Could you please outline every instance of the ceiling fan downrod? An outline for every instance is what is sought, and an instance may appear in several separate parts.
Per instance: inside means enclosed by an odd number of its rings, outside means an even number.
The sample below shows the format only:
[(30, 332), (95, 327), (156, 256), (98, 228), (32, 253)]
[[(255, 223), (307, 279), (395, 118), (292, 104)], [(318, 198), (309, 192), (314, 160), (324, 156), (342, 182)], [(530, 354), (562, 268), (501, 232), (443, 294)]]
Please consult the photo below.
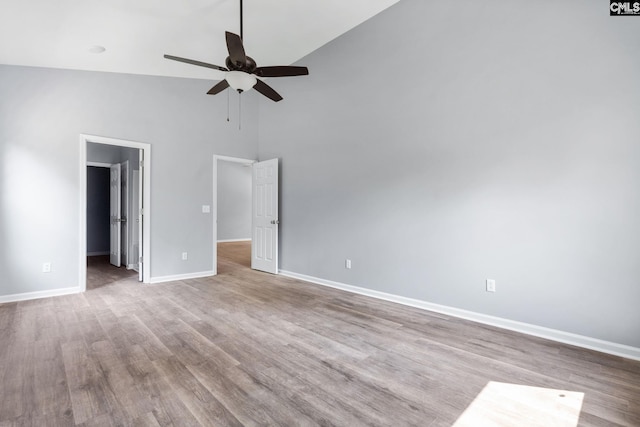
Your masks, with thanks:
[(240, 38), (243, 40), (243, 0), (240, 0)]

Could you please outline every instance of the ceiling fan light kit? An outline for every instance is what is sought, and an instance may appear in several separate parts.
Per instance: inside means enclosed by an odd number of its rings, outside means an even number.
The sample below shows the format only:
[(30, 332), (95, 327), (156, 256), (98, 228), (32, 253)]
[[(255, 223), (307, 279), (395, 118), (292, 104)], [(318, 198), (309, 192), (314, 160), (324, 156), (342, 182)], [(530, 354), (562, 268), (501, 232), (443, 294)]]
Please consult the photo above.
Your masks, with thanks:
[(219, 70), (225, 72), (225, 79), (221, 81), (210, 89), (206, 94), (215, 95), (230, 87), (240, 93), (244, 92), (253, 88), (258, 92), (276, 102), (284, 99), (278, 93), (261, 79), (265, 77), (286, 77), (308, 75), (308, 67), (294, 66), (276, 66), (258, 67), (255, 61), (245, 53), (242, 36), (243, 30), (243, 4), (240, 0), (240, 24), (241, 34), (239, 35), (226, 31), (225, 36), (229, 55), (225, 61), (226, 68), (217, 65), (165, 54), (164, 58), (193, 65)]
[(230, 87), (234, 89), (239, 92), (245, 92), (249, 90), (255, 86), (257, 82), (257, 78), (253, 75), (245, 72), (239, 71), (230, 71), (226, 73), (225, 78)]

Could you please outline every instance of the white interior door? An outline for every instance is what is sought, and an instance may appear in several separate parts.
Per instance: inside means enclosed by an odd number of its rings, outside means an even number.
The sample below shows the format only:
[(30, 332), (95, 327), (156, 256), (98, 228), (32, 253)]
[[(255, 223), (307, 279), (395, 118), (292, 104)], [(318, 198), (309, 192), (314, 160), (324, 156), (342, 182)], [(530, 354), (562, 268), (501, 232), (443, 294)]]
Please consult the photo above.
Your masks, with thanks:
[(121, 163), (121, 240), (121, 264), (127, 267), (130, 262), (129, 242), (130, 238), (129, 233), (129, 225), (128, 223), (130, 215), (129, 208), (129, 162), (128, 160)]
[(110, 167), (110, 263), (115, 266), (120, 267), (121, 263), (121, 164), (115, 164)]
[(139, 277), (138, 281), (143, 281), (143, 265), (144, 259), (143, 255), (145, 251), (143, 236), (144, 208), (144, 190), (143, 192), (144, 184), (144, 149), (139, 149), (139, 172), (137, 186), (137, 209), (133, 212), (135, 212), (136, 217), (138, 248), (137, 255), (137, 261)]
[(252, 207), (252, 255), (251, 268), (274, 274), (278, 274), (278, 230), (279, 226), (278, 213), (278, 197), (279, 193), (278, 178), (278, 158), (253, 164), (252, 195), (253, 200)]
[(140, 176), (138, 170), (132, 170), (132, 199), (131, 222), (131, 245), (130, 250), (131, 256), (131, 267), (141, 275), (140, 261), (140, 239), (141, 231), (139, 212), (140, 214), (140, 188)]

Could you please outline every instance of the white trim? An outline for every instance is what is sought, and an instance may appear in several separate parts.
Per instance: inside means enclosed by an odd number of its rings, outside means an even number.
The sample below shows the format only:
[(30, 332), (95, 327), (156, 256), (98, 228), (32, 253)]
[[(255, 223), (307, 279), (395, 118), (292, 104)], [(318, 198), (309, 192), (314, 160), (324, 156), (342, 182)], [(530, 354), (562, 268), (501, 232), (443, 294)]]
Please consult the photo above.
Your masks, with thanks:
[(240, 242), (249, 242), (253, 239), (250, 238), (246, 238), (248, 239), (233, 239), (217, 240), (218, 243), (223, 243)]
[(246, 165), (251, 165), (257, 162), (257, 160), (253, 160), (249, 159), (241, 158), (226, 156), (214, 155), (215, 160), (219, 160), (231, 162), (238, 163)]
[(30, 292), (17, 294), (7, 295), (0, 296), (0, 303), (5, 303), (29, 300), (36, 299), (59, 296), (74, 294), (79, 293), (83, 291), (80, 287), (73, 287), (69, 288), (63, 288), (51, 290)]
[(98, 167), (109, 168), (113, 165), (109, 163), (94, 162), (88, 161), (86, 162), (86, 166)]
[(553, 329), (484, 314), (432, 303), (420, 300), (354, 286), (284, 270), (280, 270), (281, 275), (321, 285), (375, 298), (405, 305), (439, 313), (530, 335), (601, 352), (640, 361), (640, 348), (625, 345)]
[(144, 151), (143, 166), (143, 183), (144, 187), (143, 202), (144, 210), (143, 233), (143, 278), (145, 283), (149, 283), (151, 279), (151, 243), (150, 239), (151, 221), (151, 144), (127, 140), (84, 134), (79, 134), (79, 166), (80, 174), (79, 197), (79, 256), (78, 283), (82, 293), (86, 290), (86, 198), (87, 163), (87, 142), (140, 149)]
[(184, 280), (200, 278), (215, 276), (215, 271), (205, 271), (203, 272), (199, 272), (182, 274), (165, 276), (153, 277), (148, 283), (154, 284)]
[[(243, 164), (246, 165), (252, 165), (258, 161), (256, 160), (225, 156), (217, 155), (213, 154), (213, 166), (212, 170), (213, 174), (212, 185), (213, 189), (212, 200), (212, 230), (213, 238), (212, 242), (218, 242), (217, 237), (217, 216), (218, 212), (217, 205), (218, 181), (218, 160)], [(213, 275), (217, 275), (217, 245), (213, 243), (213, 258), (212, 262), (213, 268)]]

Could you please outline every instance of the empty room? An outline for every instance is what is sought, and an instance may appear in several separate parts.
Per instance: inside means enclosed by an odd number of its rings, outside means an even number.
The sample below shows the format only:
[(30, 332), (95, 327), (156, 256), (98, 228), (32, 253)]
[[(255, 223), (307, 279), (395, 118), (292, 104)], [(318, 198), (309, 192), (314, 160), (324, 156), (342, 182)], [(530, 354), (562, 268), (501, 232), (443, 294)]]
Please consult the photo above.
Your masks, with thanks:
[(374, 0), (357, 2), (285, 0), (94, 1), (0, 0), (0, 426), (462, 426), (640, 426), (640, 3), (563, 0), (552, 2)]

